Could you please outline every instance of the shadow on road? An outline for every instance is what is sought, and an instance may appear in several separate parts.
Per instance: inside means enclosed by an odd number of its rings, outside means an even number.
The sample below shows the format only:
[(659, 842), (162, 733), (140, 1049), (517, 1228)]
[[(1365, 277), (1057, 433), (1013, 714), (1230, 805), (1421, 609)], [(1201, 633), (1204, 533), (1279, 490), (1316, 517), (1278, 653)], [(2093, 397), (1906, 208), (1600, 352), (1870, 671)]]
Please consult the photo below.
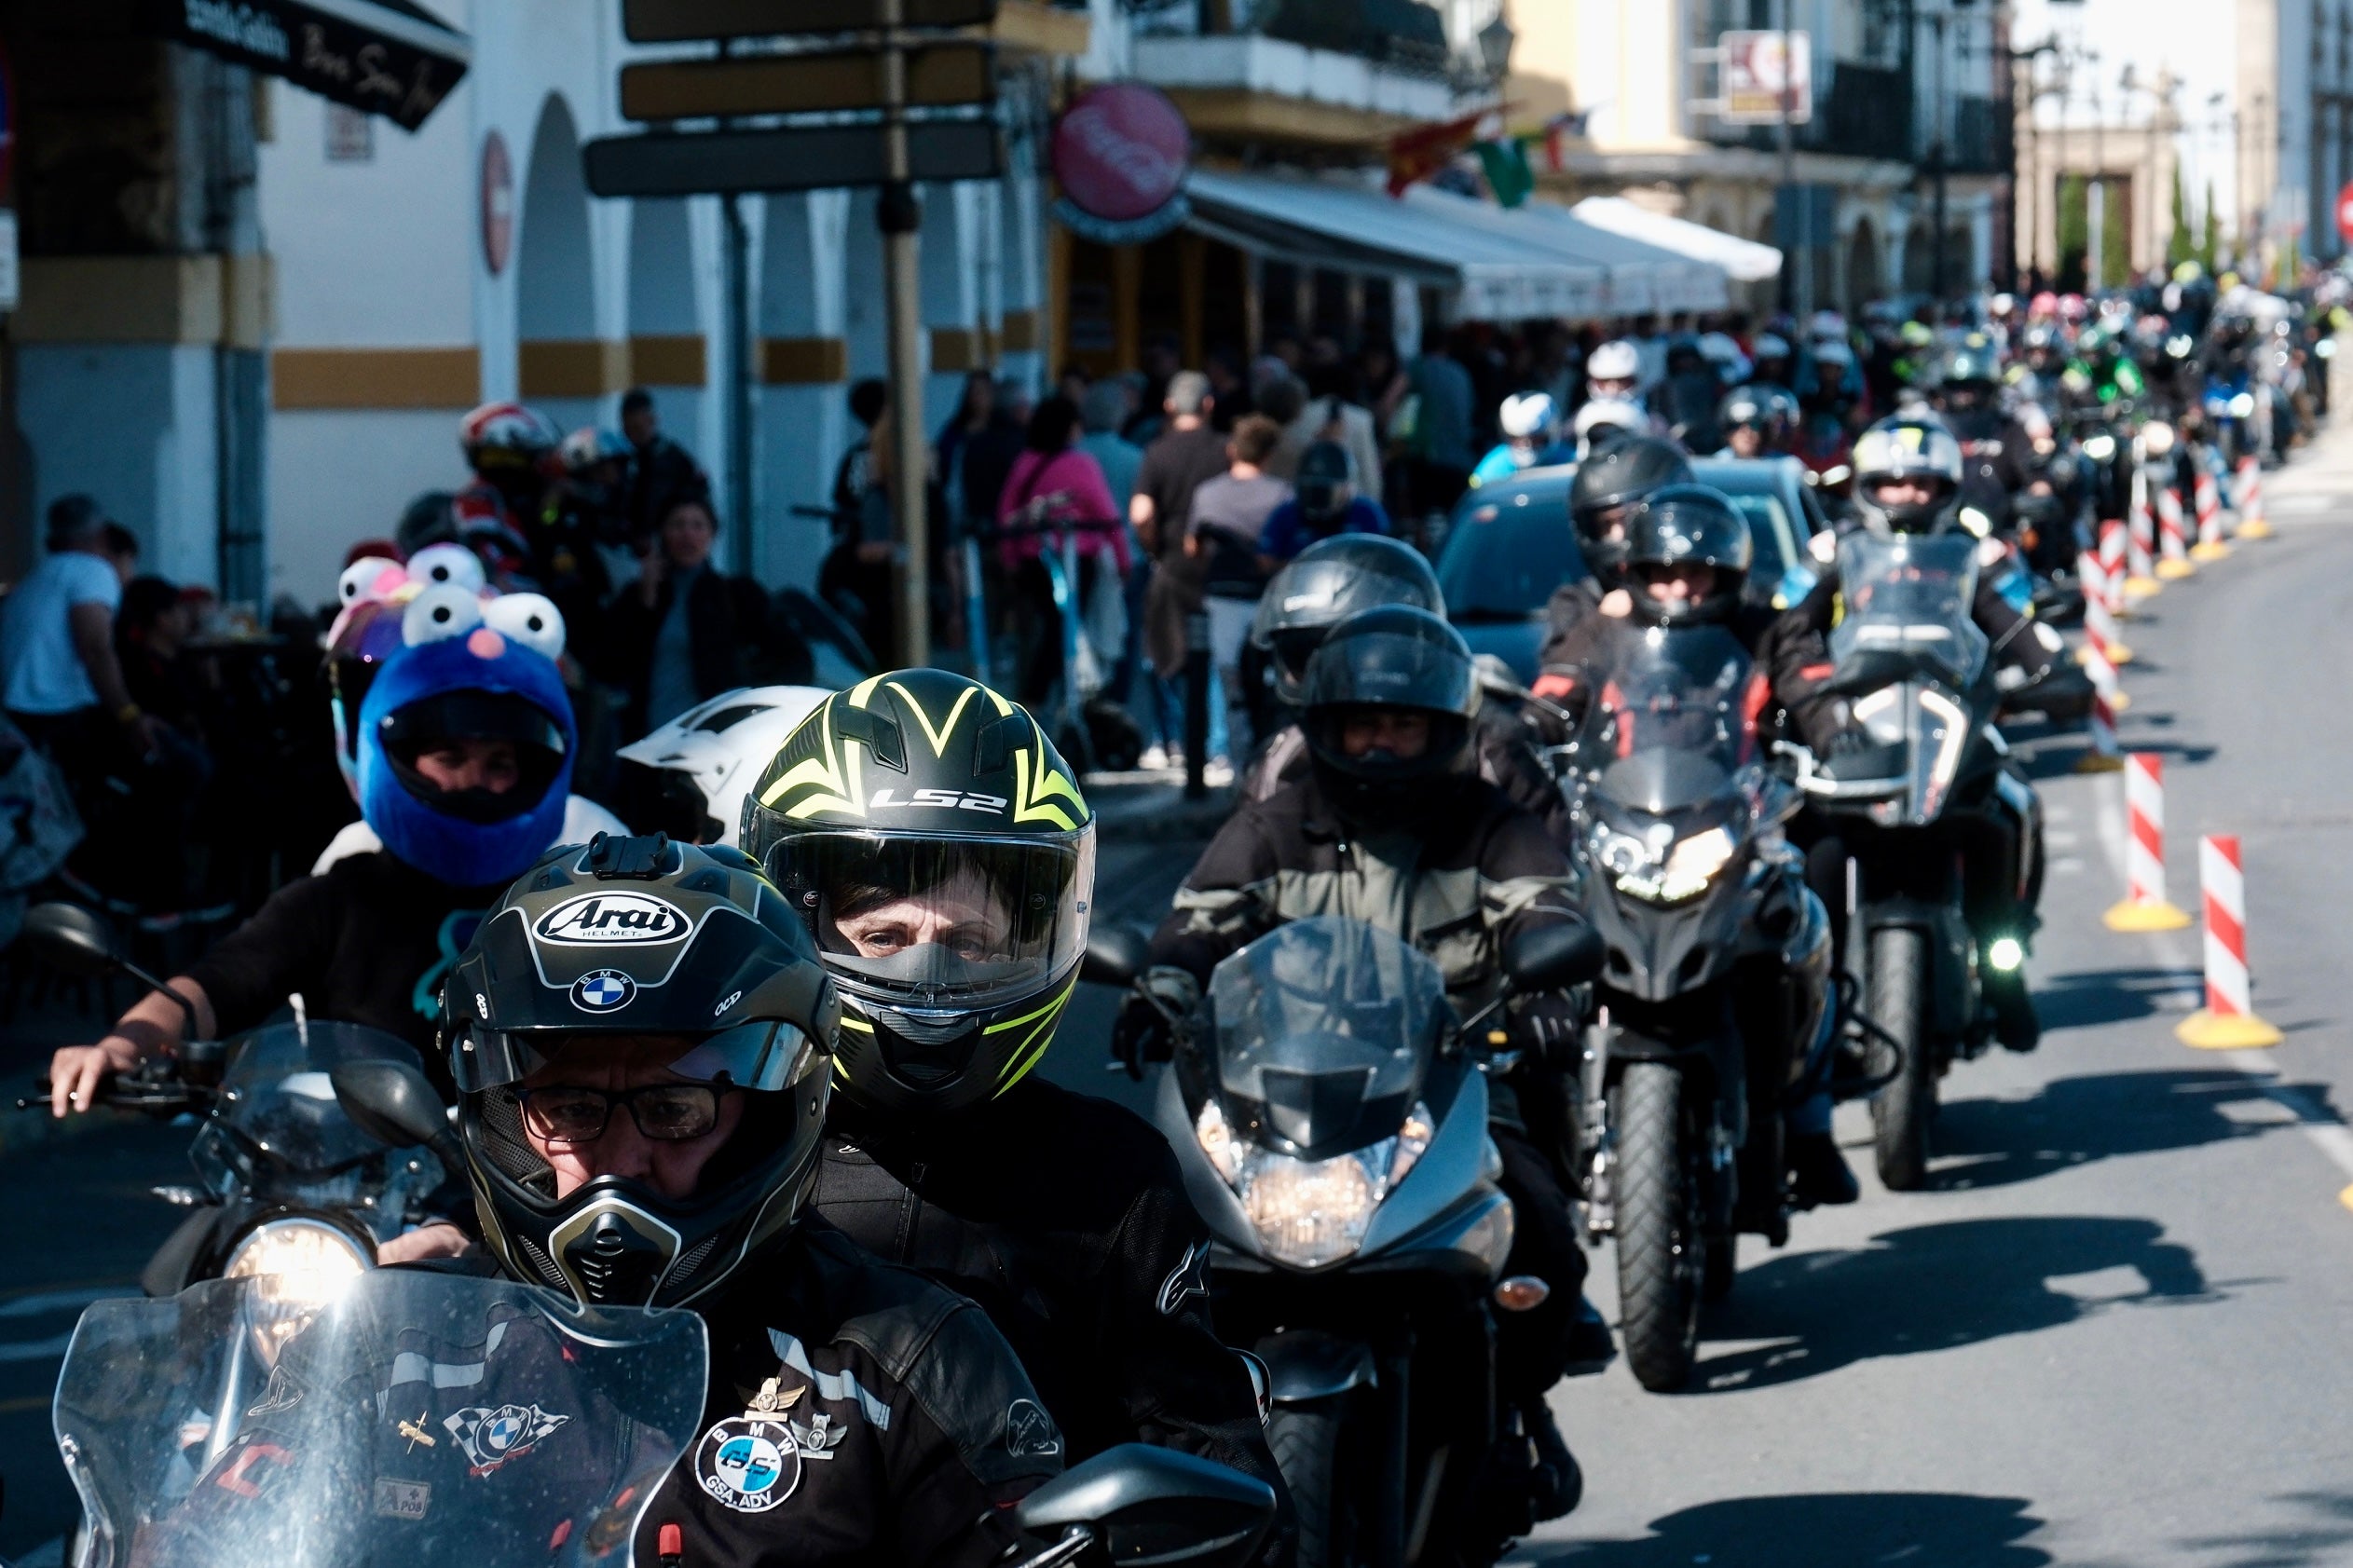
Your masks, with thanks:
[(2035, 979), (2034, 999), (2037, 1013), (2046, 1034), (2065, 1029), (2089, 1028), (2145, 1018), (2163, 1011), (2159, 1002), (2169, 997), (2202, 997), (2202, 974), (2194, 970), (2153, 966), (2074, 972)]
[(2061, 1326), (2096, 1312), (2122, 1306), (2185, 1304), (2217, 1301), (2190, 1249), (2164, 1239), (2164, 1229), (2154, 1220), (2092, 1216), (1985, 1218), (1882, 1233), (1861, 1249), (1780, 1255), (1741, 1273), (1732, 1297), (1703, 1322), (1706, 1339), (1768, 1343), (1702, 1358), (1692, 1384), (1694, 1393), (1728, 1392), (1800, 1381), (1872, 1358), (1928, 1353)]
[(2310, 1523), (2230, 1535), (2197, 1537), (2184, 1543), (2201, 1551), (2227, 1554), (2216, 1559), (2214, 1568), (2317, 1568), (2323, 1564), (2340, 1564), (2353, 1557), (2353, 1495), (2342, 1493), (2297, 1493), (2275, 1498), (2276, 1503), (2307, 1511), (2313, 1517)]
[(1539, 1544), (1513, 1558), (1553, 1568), (1678, 1568), (1701, 1561), (1712, 1568), (1872, 1568), (1890, 1563), (1935, 1564), (1941, 1568), (2039, 1568), (2055, 1561), (2048, 1553), (2022, 1542), (2043, 1526), (2024, 1499), (1928, 1493), (1849, 1493), (1738, 1498), (1703, 1504), (1650, 1520), (1650, 1535), (1635, 1540)]
[[(2016, 1184), (2103, 1159), (2185, 1149), (2253, 1136), (2287, 1122), (2287, 1111), (2270, 1109), (2264, 1122), (2234, 1120), (2224, 1108), (2238, 1105), (2272, 1107), (2261, 1085), (2241, 1073), (2220, 1070), (2177, 1070), (2091, 1075), (2049, 1081), (2031, 1100), (1965, 1099), (1947, 1103), (1938, 1111), (1931, 1182), (1940, 1190), (1977, 1190)], [(2322, 1084), (2287, 1086), (2325, 1106), (2330, 1090)]]

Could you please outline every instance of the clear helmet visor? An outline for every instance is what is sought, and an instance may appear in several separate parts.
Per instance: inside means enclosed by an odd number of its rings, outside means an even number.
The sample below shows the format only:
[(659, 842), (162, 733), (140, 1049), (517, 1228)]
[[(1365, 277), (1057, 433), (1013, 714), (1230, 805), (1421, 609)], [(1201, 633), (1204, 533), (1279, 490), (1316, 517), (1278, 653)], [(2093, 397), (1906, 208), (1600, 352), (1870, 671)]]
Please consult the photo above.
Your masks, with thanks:
[(963, 1010), (1034, 989), (1074, 965), (1086, 947), (1094, 870), (1093, 833), (1087, 829), (1069, 837), (996, 839), (824, 832), (794, 836), (769, 849), (765, 869), (804, 920), (828, 969), (857, 990), (902, 1007)]

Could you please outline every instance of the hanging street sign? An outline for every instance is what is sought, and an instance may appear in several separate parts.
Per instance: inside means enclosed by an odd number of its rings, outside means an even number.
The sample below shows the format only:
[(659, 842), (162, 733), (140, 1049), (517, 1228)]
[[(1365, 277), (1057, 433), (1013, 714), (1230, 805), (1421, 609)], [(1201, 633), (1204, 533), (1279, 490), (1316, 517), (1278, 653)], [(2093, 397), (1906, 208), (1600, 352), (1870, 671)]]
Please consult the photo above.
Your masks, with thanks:
[[(623, 32), (630, 42), (644, 44), (875, 30), (882, 27), (883, 0), (623, 0)], [(997, 16), (997, 0), (904, 0), (902, 27), (957, 27), (988, 24)]]
[(150, 24), (165, 35), (285, 80), (348, 107), (385, 117), (409, 130), (417, 130), (463, 77), (472, 60), (470, 40), (409, 0), (145, 0)]
[[(643, 63), (623, 67), (620, 78), (622, 114), (638, 121), (880, 109), (887, 100), (883, 54), (870, 50), (814, 52)], [(985, 43), (955, 42), (922, 46), (906, 50), (906, 104), (917, 108), (961, 106), (988, 102), (994, 96), (994, 50)]]
[[(670, 134), (661, 132), (594, 140), (582, 149), (587, 185), (599, 198), (654, 198), (712, 193), (776, 193), (885, 184), (889, 177), (882, 132), (874, 125), (848, 125)], [(1005, 171), (1001, 138), (993, 120), (964, 119), (910, 123), (908, 127), (909, 179), (919, 183), (995, 179)]]

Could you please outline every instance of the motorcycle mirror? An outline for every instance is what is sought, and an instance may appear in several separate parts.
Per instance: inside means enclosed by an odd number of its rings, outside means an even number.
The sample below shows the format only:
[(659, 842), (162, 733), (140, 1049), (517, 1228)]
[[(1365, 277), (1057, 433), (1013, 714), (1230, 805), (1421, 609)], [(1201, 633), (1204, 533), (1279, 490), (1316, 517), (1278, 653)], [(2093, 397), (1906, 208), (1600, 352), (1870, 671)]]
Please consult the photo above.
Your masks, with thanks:
[[(1169, 1449), (1131, 1443), (1110, 1448), (1028, 1494), (1016, 1507), (1016, 1520), (1023, 1531), (1041, 1537), (1101, 1542), (1112, 1561), (1183, 1564), (1189, 1568), (1236, 1568), (1251, 1560), (1276, 1513), (1275, 1494), (1268, 1484), (1224, 1466)], [(1058, 1562), (1074, 1554), (1065, 1544), (1050, 1549), (1044, 1558)]]
[(118, 971), (123, 961), (112, 932), (102, 916), (83, 907), (66, 902), (49, 902), (32, 906), (21, 918), (21, 937), (44, 961), (61, 971), (78, 976), (96, 977)]
[(330, 1080), (342, 1111), (365, 1135), (389, 1147), (428, 1146), (454, 1176), (462, 1168), (462, 1155), (437, 1092), (417, 1068), (400, 1060), (362, 1059), (341, 1062), (330, 1070)]
[(1115, 926), (1103, 926), (1091, 929), (1080, 971), (1081, 980), (1124, 988), (1133, 985), (1150, 965), (1149, 939), (1132, 929)]
[(1590, 982), (1601, 975), (1607, 955), (1605, 943), (1594, 928), (1582, 922), (1553, 925), (1522, 934), (1510, 944), (1504, 956), (1504, 967), (1513, 990), (1523, 993), (1553, 991)]

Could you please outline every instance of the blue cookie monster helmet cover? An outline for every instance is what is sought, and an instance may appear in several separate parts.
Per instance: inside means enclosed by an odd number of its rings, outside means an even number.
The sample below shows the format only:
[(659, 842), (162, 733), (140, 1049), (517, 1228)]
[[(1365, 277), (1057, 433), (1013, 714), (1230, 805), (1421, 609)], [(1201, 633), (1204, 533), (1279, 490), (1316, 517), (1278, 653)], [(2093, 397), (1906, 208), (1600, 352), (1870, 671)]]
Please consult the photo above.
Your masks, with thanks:
[[(448, 582), (422, 591), (401, 610), (402, 646), (384, 660), (362, 703), (358, 752), (359, 801), (363, 816), (393, 856), (443, 881), (465, 888), (504, 883), (525, 871), (555, 842), (563, 823), (578, 740), (572, 712), (556, 663), (566, 638), (561, 614), (541, 595), (522, 593), (485, 601), (466, 587)], [(460, 750), (474, 752), (477, 781), (450, 788), (436, 781)], [(466, 743), (494, 743), (487, 751)]]

